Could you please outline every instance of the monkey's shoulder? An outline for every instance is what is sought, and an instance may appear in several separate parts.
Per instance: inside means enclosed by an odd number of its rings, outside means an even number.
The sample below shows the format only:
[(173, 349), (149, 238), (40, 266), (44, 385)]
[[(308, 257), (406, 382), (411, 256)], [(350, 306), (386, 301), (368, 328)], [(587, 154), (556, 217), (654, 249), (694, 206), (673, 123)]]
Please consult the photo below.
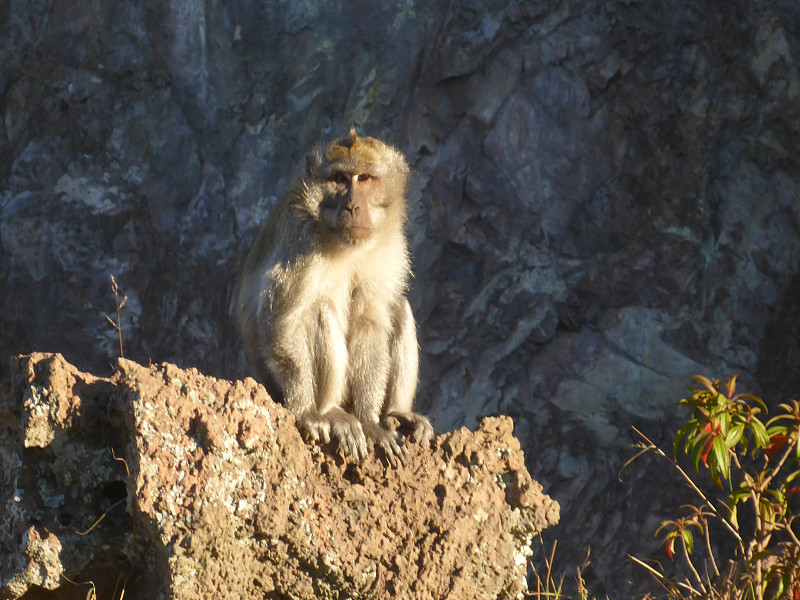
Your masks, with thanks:
[(285, 207), (276, 207), (261, 227), (247, 259), (245, 267), (245, 271), (263, 271), (265, 267), (269, 269), (272, 265), (283, 264), (287, 265), (314, 254), (317, 250), (317, 244), (313, 232), (309, 232), (310, 226), (297, 219), (282, 219)]

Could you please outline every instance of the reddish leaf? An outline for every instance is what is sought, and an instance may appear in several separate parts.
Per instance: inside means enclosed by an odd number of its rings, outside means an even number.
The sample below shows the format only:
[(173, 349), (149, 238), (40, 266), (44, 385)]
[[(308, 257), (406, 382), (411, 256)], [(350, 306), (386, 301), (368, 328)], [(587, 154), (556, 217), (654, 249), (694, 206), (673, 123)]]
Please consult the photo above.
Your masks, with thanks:
[(666, 551), (668, 557), (672, 560), (674, 555), (674, 546), (675, 538), (673, 537), (666, 541), (665, 547)]
[(769, 459), (772, 460), (776, 454), (780, 451), (789, 439), (789, 436), (778, 434), (770, 438), (770, 442), (765, 451), (766, 454)]
[(736, 381), (739, 375), (734, 375), (727, 381), (727, 395), (728, 399), (732, 399), (735, 391), (736, 385)]
[(796, 486), (792, 488), (787, 492), (785, 497), (788, 499), (790, 497), (794, 494), (798, 492), (800, 492), (800, 486)]
[(713, 445), (714, 437), (710, 436), (707, 441), (703, 449), (700, 457), (704, 464), (708, 467), (708, 457), (711, 451)]

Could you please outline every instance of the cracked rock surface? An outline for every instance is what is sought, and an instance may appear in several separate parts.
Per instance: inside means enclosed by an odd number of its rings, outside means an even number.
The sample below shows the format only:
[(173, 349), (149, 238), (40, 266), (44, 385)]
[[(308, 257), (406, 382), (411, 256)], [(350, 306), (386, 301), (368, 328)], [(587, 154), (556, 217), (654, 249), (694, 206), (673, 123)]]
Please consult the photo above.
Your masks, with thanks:
[(36, 354), (13, 359), (14, 386), (0, 401), (0, 599), (30, 598), (59, 587), (64, 594), (86, 589), (68, 582), (94, 581), (102, 598), (125, 589), (125, 598), (166, 597), (181, 599), (266, 597), (295, 598), (523, 598), (531, 540), (559, 519), (559, 507), (529, 475), (510, 418), (485, 418), (474, 432), (463, 429), (436, 437), (430, 449), (411, 444), (409, 465), (391, 469), (375, 454), (359, 465), (348, 463), (335, 454), (303, 442), (290, 412), (273, 402), (253, 379), (231, 382), (167, 364), (146, 367), (121, 358), (113, 376), (104, 379), (79, 371), (59, 355)]

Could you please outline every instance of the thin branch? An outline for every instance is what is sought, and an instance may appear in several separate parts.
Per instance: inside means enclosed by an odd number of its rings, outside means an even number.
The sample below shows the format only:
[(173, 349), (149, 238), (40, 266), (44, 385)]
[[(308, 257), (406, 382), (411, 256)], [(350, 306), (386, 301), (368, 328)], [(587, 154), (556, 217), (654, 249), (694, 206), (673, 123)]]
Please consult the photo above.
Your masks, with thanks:
[(742, 551), (744, 552), (744, 545), (741, 537), (731, 523), (719, 512), (682, 468), (676, 462), (672, 460), (645, 435), (634, 426), (631, 426), (633, 430), (646, 441), (649, 445), (648, 449), (654, 452), (669, 462), (680, 474), (694, 492), (702, 499), (705, 504), (736, 538)]
[(683, 538), (683, 536), (680, 536), (684, 559), (685, 559), (700, 588), (703, 593), (706, 593), (706, 589), (703, 584), (702, 579), (694, 566), (692, 561), (689, 555), (686, 543)]
[(709, 555), (714, 571), (716, 577), (719, 577), (720, 575), (714, 556), (710, 540), (710, 536), (707, 519), (703, 519), (705, 542), (706, 540), (706, 545)]
[(657, 579), (665, 579), (665, 576), (649, 565), (636, 557), (632, 555), (628, 554), (628, 558), (644, 568), (648, 571)]

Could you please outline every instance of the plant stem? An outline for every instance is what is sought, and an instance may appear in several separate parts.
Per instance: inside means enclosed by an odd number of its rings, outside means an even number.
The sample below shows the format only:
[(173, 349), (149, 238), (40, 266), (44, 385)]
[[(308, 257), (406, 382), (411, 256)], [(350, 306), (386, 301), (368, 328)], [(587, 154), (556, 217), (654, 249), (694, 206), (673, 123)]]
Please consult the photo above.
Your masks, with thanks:
[(702, 593), (706, 593), (706, 589), (699, 574), (695, 568), (688, 553), (688, 550), (682, 536), (680, 536), (684, 559), (685, 559), (699, 586), (702, 592)]
[(745, 550), (743, 540), (737, 531), (729, 521), (722, 515), (719, 512), (688, 475), (676, 462), (672, 460), (645, 435), (634, 426), (631, 426), (633, 430), (646, 441), (649, 445), (646, 449), (654, 452), (672, 464), (677, 470), (693, 491), (702, 499), (704, 503), (735, 537), (743, 553)]

